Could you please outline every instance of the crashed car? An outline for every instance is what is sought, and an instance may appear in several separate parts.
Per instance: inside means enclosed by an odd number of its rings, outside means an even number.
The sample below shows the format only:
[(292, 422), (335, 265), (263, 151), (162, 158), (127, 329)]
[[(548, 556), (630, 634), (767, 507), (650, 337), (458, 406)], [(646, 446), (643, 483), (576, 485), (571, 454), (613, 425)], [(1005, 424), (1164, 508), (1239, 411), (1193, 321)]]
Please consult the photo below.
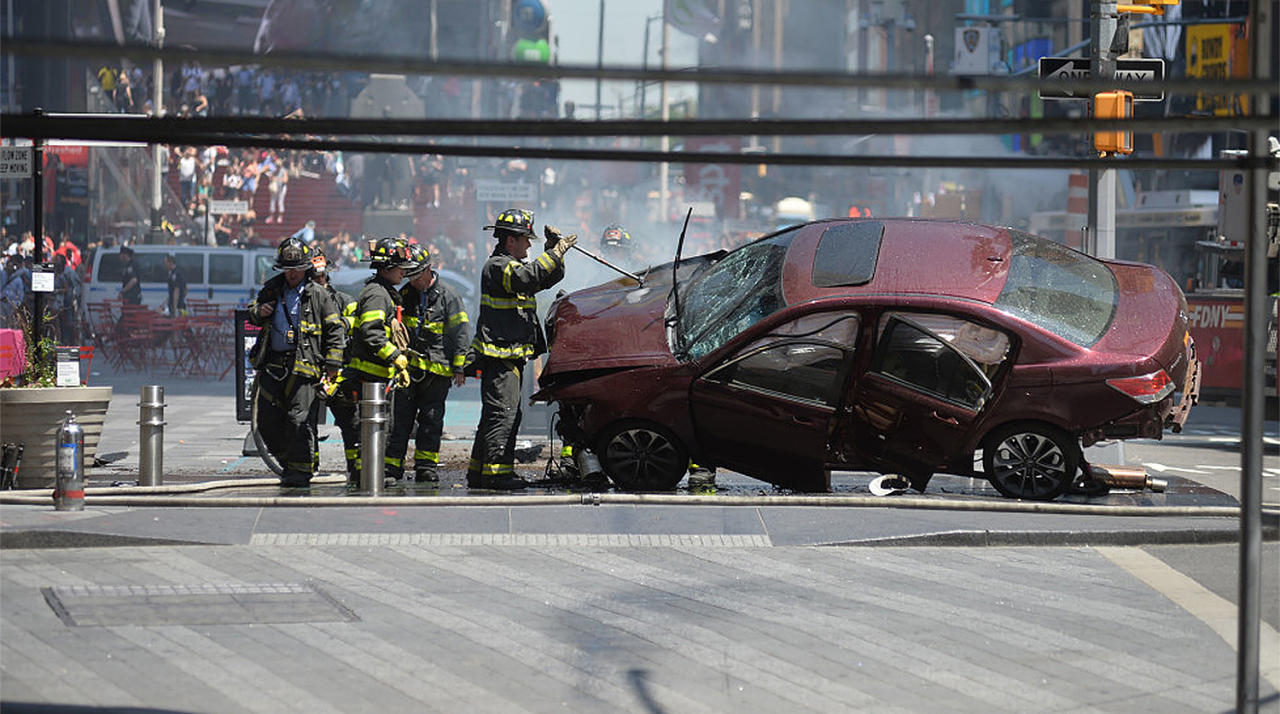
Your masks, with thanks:
[(904, 219), (839, 219), (797, 225), (736, 248), (650, 269), (641, 286), (629, 277), (557, 297), (548, 314), (549, 354), (534, 399), (558, 404), (560, 434), (581, 452), (595, 458), (620, 490), (671, 490), (679, 483), (690, 461), (731, 469), (777, 486), (804, 492), (829, 491), (831, 470), (861, 470), (900, 475), (921, 491), (934, 473), (980, 476), (1009, 498), (1053, 500), (1088, 473), (1081, 448), (1102, 440), (1161, 437), (1165, 428), (1179, 430), (1197, 396), (1199, 367), (1187, 328), (1186, 299), (1169, 275), (1150, 265), (1093, 258), (1060, 244), (1016, 230), (962, 222)]

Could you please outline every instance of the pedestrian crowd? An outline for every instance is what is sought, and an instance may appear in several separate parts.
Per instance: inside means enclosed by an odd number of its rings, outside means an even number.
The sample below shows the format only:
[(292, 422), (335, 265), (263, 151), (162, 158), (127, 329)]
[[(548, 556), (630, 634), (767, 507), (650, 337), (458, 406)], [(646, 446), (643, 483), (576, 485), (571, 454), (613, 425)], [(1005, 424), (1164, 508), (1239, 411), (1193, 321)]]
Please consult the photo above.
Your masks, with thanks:
[(578, 239), (545, 225), (543, 251), (534, 257), (529, 253), (536, 236), (532, 211), (509, 208), (484, 229), (493, 231), (496, 243), (481, 271), (479, 312), (474, 331), (459, 295), (437, 276), (429, 251), (400, 237), (379, 238), (367, 247), (372, 274), (356, 297), (340, 292), (330, 282), (330, 258), (318, 243), (291, 236), (279, 243), (275, 267), (283, 271), (267, 281), (249, 307), (250, 321), (263, 328), (249, 355), (257, 376), (257, 424), (269, 452), (282, 466), (282, 485), (307, 487), (320, 466), (316, 427), (322, 408), (328, 407), (341, 431), (349, 486), (361, 483), (361, 433), (358, 406), (365, 383), (386, 384), (393, 390), (390, 427), (383, 467), (387, 480), (408, 479), (408, 442), (413, 436), (413, 480), (419, 483), (436, 483), (446, 401), (450, 388), (462, 386), (469, 376), (480, 380), (482, 410), (466, 478), (470, 487), (503, 490), (523, 489), (528, 483), (514, 472), (515, 439), (521, 420), (520, 388), (525, 364), (546, 351), (547, 343), (537, 313), (537, 294), (564, 279), (565, 255)]
[[(53, 291), (47, 295), (44, 310), (60, 344), (78, 344), (83, 320), (81, 309), (86, 261), (82, 252), (65, 232), (56, 243), (48, 234), (43, 237), (42, 258), (53, 267)], [(35, 294), (33, 288), (33, 276), (36, 271), (35, 258), (35, 240), (32, 231), (24, 232), (21, 237), (11, 240), (5, 228), (0, 228), (0, 246), (3, 250), (3, 259), (0, 263), (0, 328), (23, 329), (29, 322), (29, 316), (35, 313)]]

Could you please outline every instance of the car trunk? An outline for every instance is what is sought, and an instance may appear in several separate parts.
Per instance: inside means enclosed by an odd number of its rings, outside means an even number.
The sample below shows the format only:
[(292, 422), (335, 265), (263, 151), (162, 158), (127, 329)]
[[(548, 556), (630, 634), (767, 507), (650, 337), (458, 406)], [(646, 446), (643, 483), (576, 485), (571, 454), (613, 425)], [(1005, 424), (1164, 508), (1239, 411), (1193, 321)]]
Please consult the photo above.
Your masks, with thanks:
[(1100, 341), (1093, 346), (1094, 351), (1148, 358), (1152, 372), (1156, 367), (1164, 369), (1175, 384), (1181, 384), (1187, 367), (1185, 338), (1187, 331), (1185, 298), (1173, 280), (1164, 272), (1148, 265), (1108, 262), (1118, 285), (1118, 303), (1112, 323)]

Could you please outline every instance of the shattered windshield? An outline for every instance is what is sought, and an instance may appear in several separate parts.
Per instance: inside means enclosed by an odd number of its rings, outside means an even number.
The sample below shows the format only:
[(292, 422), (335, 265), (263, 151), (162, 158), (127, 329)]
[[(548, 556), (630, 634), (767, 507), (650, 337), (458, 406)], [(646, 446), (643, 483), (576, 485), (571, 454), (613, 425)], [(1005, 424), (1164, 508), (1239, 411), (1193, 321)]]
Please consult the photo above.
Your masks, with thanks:
[(795, 231), (788, 231), (747, 245), (729, 254), (680, 294), (681, 312), (678, 334), (684, 355), (691, 359), (697, 359), (719, 348), (734, 336), (784, 307), (781, 286), (781, 278), (785, 255)]

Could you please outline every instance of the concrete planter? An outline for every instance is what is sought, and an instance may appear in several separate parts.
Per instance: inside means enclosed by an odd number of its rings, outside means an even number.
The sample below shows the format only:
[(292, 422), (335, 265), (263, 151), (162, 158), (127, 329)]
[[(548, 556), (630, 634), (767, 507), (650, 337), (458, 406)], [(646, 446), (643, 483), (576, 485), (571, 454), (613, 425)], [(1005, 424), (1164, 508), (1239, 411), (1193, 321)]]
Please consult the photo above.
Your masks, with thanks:
[(85, 439), (84, 461), (87, 467), (91, 465), (96, 453), (113, 387), (92, 387), (8, 388), (0, 390), (0, 443), (24, 443), (24, 451), (17, 479), (17, 488), (53, 488), (55, 481), (55, 460), (57, 432), (67, 410), (71, 410), (84, 431)]

